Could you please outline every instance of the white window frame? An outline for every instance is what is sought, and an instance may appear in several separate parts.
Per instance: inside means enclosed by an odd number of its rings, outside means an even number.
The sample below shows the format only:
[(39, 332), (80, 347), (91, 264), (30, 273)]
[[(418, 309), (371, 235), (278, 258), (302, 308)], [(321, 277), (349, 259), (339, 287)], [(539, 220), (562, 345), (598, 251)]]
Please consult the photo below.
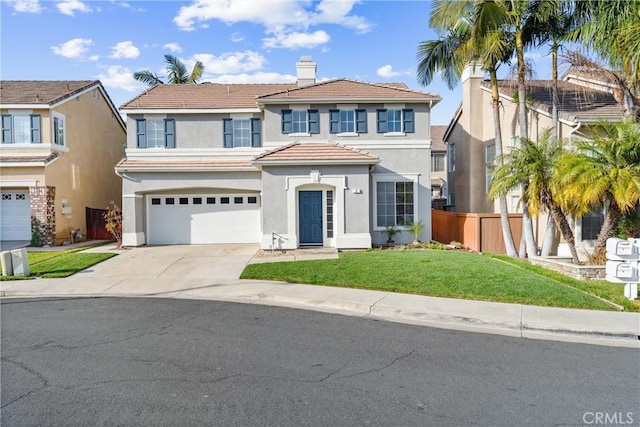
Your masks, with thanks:
[[(63, 147), (67, 147), (67, 124), (65, 115), (59, 112), (53, 111), (52, 113), (51, 128), (52, 136), (51, 140), (52, 144), (58, 146)], [(56, 133), (56, 120), (59, 122), (61, 119), (63, 125), (62, 128), (62, 139), (63, 139), (62, 143), (57, 142), (60, 135)], [(58, 131), (61, 129), (58, 127)]]
[[(232, 123), (233, 148), (251, 148), (251, 118), (233, 118)], [(237, 134), (238, 131), (241, 134)]]
[[(485, 147), (485, 192), (488, 194), (491, 183), (491, 174), (494, 166), (495, 158), (495, 143), (489, 144)], [(493, 147), (493, 157), (490, 156), (490, 147)]]
[(449, 144), (448, 147), (447, 151), (448, 167), (448, 171), (451, 172), (455, 172), (455, 144)]
[[(377, 190), (379, 182), (393, 182), (394, 184), (398, 182), (413, 182), (413, 221), (420, 217), (420, 212), (419, 208), (420, 202), (418, 194), (419, 194), (419, 174), (375, 174), (373, 177), (373, 186), (372, 190), (373, 198), (373, 231), (385, 231), (385, 226), (378, 226), (377, 217), (378, 217), (377, 212), (378, 207), (377, 198)], [(400, 230), (409, 230), (408, 225), (401, 226), (393, 225)], [(394, 186), (394, 193), (395, 191), (395, 184)], [(395, 215), (394, 217), (394, 224), (395, 222)]]
[[(303, 110), (299, 109), (291, 109), (291, 126), (292, 132), (288, 135), (297, 136), (306, 135), (310, 135), (309, 130), (308, 118), (308, 113), (307, 109)], [(304, 130), (296, 130), (296, 124), (299, 126), (304, 125)], [(296, 121), (296, 115), (300, 116), (301, 115), (304, 117), (299, 117)]]
[[(431, 172), (446, 172), (446, 153), (444, 152), (432, 152), (431, 155)], [(439, 162), (436, 162), (436, 158), (440, 157), (443, 158), (442, 159), (442, 163), (441, 161), (442, 166), (441, 170), (436, 170), (435, 165)]]

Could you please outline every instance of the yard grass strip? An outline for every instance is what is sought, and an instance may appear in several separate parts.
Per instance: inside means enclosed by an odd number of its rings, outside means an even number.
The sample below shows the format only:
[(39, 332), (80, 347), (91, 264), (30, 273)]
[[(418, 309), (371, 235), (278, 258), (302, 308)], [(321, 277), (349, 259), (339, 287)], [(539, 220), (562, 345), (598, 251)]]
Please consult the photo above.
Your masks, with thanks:
[(489, 256), (519, 267), (579, 290), (603, 299), (619, 306), (623, 307), (625, 311), (640, 312), (640, 301), (631, 301), (624, 297), (624, 284), (618, 283), (614, 283), (603, 280), (579, 280), (541, 266), (532, 264), (527, 261), (515, 259), (502, 255), (491, 254)]
[[(604, 310), (613, 311), (615, 307), (576, 288), (565, 286), (552, 279), (484, 255), (458, 251), (414, 250), (373, 250), (358, 252), (343, 252), (337, 260), (324, 260), (253, 264), (247, 266), (240, 277), (247, 279), (276, 280), (289, 282), (376, 290), (433, 296), (557, 307)], [(622, 289), (617, 289), (621, 296)]]
[(62, 252), (58, 252), (58, 256), (41, 259), (33, 265), (30, 258), (30, 268), (32, 276), (39, 276), (43, 278), (58, 278), (67, 277), (112, 257), (116, 255), (112, 253), (76, 253), (79, 251), (66, 251)]

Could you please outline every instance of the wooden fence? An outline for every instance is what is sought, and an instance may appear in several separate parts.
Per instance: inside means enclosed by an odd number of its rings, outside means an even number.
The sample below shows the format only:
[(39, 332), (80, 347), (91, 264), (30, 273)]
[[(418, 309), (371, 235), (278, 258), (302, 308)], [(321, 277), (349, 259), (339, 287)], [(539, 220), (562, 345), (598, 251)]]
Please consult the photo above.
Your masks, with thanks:
[[(453, 241), (460, 242), (464, 247), (474, 251), (501, 254), (506, 254), (500, 218), (500, 214), (486, 213), (460, 213), (432, 209), (432, 232), (433, 240), (447, 244)], [(522, 232), (522, 214), (509, 214), (509, 220), (516, 248), (518, 248)]]
[(94, 209), (87, 207), (86, 210), (86, 220), (87, 240), (112, 240), (113, 236), (106, 230), (105, 225), (106, 224), (103, 215), (107, 210), (101, 209)]

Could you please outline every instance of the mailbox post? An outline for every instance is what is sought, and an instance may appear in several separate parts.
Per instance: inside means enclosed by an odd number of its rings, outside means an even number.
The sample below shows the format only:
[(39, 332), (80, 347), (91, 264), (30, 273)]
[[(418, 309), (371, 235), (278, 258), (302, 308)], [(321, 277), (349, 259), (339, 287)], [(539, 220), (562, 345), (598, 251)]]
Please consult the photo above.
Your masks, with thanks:
[(618, 238), (608, 238), (606, 246), (606, 255), (607, 259), (606, 268), (606, 280), (613, 282), (625, 284), (625, 297), (631, 300), (636, 300), (638, 291), (638, 283), (640, 280), (640, 239), (634, 238), (630, 238), (626, 240)]

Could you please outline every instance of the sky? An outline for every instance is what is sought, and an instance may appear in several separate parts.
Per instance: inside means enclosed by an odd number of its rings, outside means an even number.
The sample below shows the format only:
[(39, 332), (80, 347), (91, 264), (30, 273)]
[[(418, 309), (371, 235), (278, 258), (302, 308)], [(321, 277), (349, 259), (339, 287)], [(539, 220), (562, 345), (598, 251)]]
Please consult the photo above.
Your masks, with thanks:
[[(165, 78), (164, 55), (171, 54), (182, 60), (190, 69), (198, 59), (206, 66), (202, 81), (225, 83), (295, 82), (295, 62), (302, 56), (310, 56), (317, 65), (317, 79), (347, 78), (377, 83), (404, 82), (409, 88), (439, 95), (444, 99), (432, 109), (431, 125), (448, 125), (460, 102), (461, 88), (448, 89), (439, 77), (426, 87), (420, 85), (416, 80), (417, 52), (419, 42), (439, 37), (428, 25), (430, 1), (285, 0), (103, 1), (59, 0), (0, 0), (0, 78), (4, 80), (100, 80), (117, 108), (145, 90), (146, 86), (133, 80), (133, 72), (148, 69)], [(548, 61), (547, 55), (530, 54), (539, 66)]]

